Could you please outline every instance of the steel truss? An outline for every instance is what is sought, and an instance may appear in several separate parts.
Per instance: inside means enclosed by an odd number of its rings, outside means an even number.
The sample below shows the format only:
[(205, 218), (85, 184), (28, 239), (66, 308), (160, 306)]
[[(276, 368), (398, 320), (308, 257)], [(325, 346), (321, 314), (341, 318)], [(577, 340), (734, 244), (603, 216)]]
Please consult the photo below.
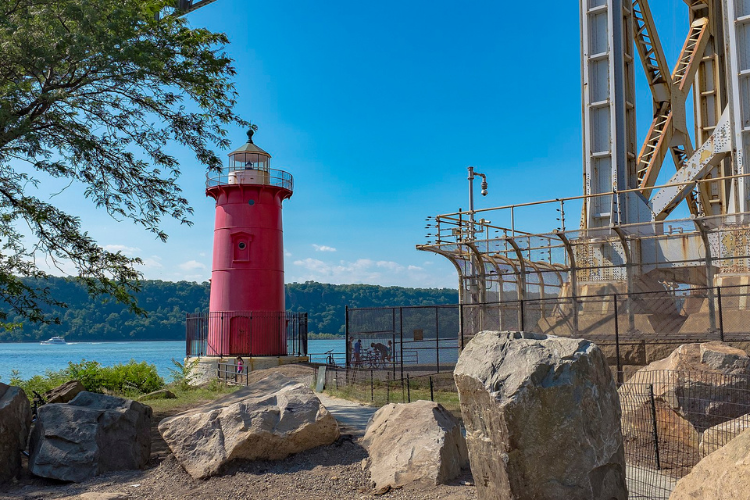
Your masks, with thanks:
[[(647, 0), (580, 0), (584, 170), (584, 192), (582, 196), (442, 215), (429, 219), (435, 230), (427, 244), (417, 248), (446, 256), (458, 270), (462, 305), (561, 297), (571, 298), (614, 293), (662, 292), (687, 287), (743, 286), (750, 285), (750, 214), (746, 152), (750, 145), (750, 0), (685, 0), (689, 8), (685, 41), (671, 71)], [(635, 123), (635, 53), (643, 67), (652, 97), (653, 121), (638, 150)], [(517, 211), (533, 205), (556, 206), (561, 230), (536, 235), (515, 228)], [(580, 205), (581, 218), (579, 230), (565, 231), (565, 207)], [(642, 316), (650, 310), (647, 304), (627, 308), (629, 328), (644, 324)], [(658, 187), (655, 182), (668, 155), (677, 168), (669, 182)], [(695, 143), (687, 126), (686, 104), (692, 91), (694, 101)], [(687, 203), (692, 219), (666, 220), (682, 200)], [(714, 328), (714, 302), (709, 292), (703, 311), (708, 329)], [(661, 310), (678, 310), (666, 301)], [(591, 318), (594, 312), (582, 307), (581, 311)], [(488, 219), (511, 221), (493, 225)], [(478, 308), (480, 315), (497, 313)]]

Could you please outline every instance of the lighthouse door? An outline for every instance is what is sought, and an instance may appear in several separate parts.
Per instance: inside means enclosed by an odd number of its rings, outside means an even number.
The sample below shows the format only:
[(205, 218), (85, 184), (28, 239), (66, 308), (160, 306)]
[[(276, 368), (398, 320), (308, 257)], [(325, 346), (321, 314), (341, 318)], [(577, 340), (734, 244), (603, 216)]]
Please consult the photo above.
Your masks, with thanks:
[(252, 355), (251, 348), (251, 318), (249, 316), (232, 316), (230, 323), (230, 340), (229, 345), (231, 354), (244, 355)]

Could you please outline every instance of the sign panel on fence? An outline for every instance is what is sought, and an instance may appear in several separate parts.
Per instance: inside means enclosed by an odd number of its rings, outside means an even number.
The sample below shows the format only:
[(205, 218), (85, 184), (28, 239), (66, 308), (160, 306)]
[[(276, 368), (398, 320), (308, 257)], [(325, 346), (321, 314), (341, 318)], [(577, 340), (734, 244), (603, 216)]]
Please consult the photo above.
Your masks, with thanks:
[(317, 377), (316, 392), (321, 392), (325, 389), (326, 373), (326, 366), (322, 366), (318, 368)]

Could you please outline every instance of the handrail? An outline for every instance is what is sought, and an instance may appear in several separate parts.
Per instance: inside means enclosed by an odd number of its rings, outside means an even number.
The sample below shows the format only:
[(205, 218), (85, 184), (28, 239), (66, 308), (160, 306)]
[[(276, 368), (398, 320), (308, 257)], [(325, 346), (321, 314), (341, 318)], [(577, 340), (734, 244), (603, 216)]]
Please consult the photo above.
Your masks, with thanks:
[(251, 169), (231, 167), (225, 167), (218, 171), (211, 171), (206, 174), (206, 189), (222, 185), (265, 185), (278, 187), (293, 191), (294, 184), (292, 175), (286, 171), (275, 169)]

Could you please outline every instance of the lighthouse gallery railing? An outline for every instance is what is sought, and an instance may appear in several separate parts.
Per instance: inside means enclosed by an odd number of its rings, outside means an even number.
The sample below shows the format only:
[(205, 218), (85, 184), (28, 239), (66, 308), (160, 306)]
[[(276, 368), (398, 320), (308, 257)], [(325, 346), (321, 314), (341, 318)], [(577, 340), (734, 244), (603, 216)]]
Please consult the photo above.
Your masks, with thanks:
[[(236, 168), (238, 167), (225, 167), (218, 171), (214, 171), (206, 173), (206, 188), (209, 188), (221, 185), (238, 184), (259, 184), (279, 187), (293, 191), (294, 184), (292, 175), (286, 171), (275, 169), (265, 169), (259, 170)], [(254, 173), (251, 181), (245, 181), (242, 177), (236, 174), (245, 172)]]

